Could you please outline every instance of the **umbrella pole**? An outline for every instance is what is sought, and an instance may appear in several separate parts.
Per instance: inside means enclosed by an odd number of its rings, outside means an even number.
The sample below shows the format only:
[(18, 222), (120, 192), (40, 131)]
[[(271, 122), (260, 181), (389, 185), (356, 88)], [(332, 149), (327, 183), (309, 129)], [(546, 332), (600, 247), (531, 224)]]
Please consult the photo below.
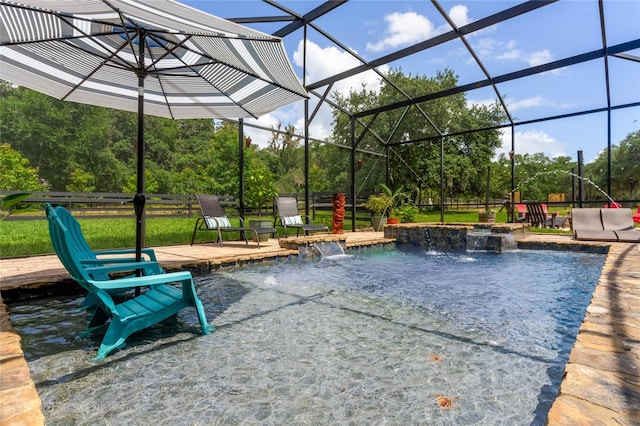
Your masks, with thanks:
[[(144, 114), (144, 80), (146, 76), (146, 72), (144, 68), (144, 58), (145, 36), (143, 31), (139, 36), (140, 56), (139, 54), (140, 67), (137, 71), (138, 81), (138, 126), (137, 130), (138, 134), (137, 159), (137, 192), (134, 197), (134, 208), (136, 216), (136, 262), (142, 261), (141, 252), (144, 241), (145, 226), (144, 219), (144, 211), (146, 199), (144, 194), (145, 188), (145, 150), (144, 125), (145, 121)], [(136, 274), (141, 276), (141, 270), (137, 269)], [(135, 292), (139, 295), (139, 287)]]

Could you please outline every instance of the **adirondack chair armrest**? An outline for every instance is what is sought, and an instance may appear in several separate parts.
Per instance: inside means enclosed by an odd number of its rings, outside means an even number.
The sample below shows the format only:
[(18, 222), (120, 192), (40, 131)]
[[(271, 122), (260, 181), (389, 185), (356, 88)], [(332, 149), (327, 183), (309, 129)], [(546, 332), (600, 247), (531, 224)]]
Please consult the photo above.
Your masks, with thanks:
[[(79, 262), (84, 265), (89, 265), (93, 264), (102, 265), (112, 263), (136, 263), (135, 258), (133, 257), (124, 257), (110, 258), (102, 257), (104, 258), (88, 259), (80, 259)], [(150, 263), (148, 261), (142, 260), (146, 264)], [(143, 262), (138, 262), (141, 263)]]
[(92, 281), (91, 283), (97, 287), (104, 290), (126, 288), (164, 284), (172, 282), (185, 282), (187, 279), (191, 284), (192, 277), (191, 273), (187, 271), (180, 271), (170, 273), (138, 277), (128, 277), (119, 279), (115, 279), (107, 281)]
[[(123, 272), (138, 270), (147, 270), (152, 267), (157, 269), (155, 270), (161, 270), (157, 262), (128, 262), (126, 263), (116, 263), (112, 264), (85, 268), (85, 271), (90, 274), (104, 272), (104, 273)], [(167, 275), (165, 274), (157, 274), (160, 275)]]
[[(135, 254), (135, 249), (113, 249), (111, 250), (99, 250), (94, 252), (96, 256), (107, 255)], [(150, 261), (157, 261), (154, 249), (149, 248), (143, 248), (141, 253), (148, 256)]]

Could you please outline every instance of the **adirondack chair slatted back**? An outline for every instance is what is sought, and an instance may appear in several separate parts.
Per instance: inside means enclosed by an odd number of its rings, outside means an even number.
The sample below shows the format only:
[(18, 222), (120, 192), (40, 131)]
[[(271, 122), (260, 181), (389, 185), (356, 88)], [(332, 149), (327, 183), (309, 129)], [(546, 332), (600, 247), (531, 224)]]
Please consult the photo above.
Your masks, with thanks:
[(546, 227), (549, 222), (548, 218), (541, 203), (527, 203), (527, 214), (529, 222), (536, 226)]
[[(79, 259), (83, 258), (81, 252), (76, 247), (87, 244), (82, 235), (80, 226), (64, 207), (58, 207), (54, 208), (47, 204), (46, 209), (51, 240), (57, 255), (73, 279), (90, 293), (95, 295), (98, 302), (105, 311), (110, 313), (117, 312), (116, 307), (111, 297), (105, 290), (98, 288), (91, 284), (91, 279), (102, 280), (110, 280), (107, 274), (96, 274), (95, 278), (86, 273), (85, 268), (80, 264)], [(60, 218), (60, 216), (64, 216), (66, 212), (71, 220), (66, 222), (73, 228), (73, 232), (70, 231)], [(81, 241), (72, 235), (80, 231)], [(90, 259), (95, 259), (95, 255), (91, 254)]]

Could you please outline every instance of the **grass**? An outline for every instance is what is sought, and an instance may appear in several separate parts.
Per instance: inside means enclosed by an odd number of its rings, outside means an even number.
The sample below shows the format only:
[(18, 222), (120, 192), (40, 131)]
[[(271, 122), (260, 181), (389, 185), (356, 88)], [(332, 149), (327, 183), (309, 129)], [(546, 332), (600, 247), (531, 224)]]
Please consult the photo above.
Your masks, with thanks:
[[(47, 221), (43, 220), (0, 221), (0, 258), (18, 257), (50, 254), (54, 253), (49, 237)], [(92, 219), (78, 218), (79, 222), (89, 246), (96, 250), (135, 247), (135, 222), (132, 218)], [(150, 247), (173, 245), (189, 245), (196, 218), (148, 218), (146, 225), (146, 245)], [(445, 211), (444, 222), (478, 222), (478, 216), (476, 211)], [(440, 211), (433, 211), (417, 215), (416, 222), (440, 222)], [(319, 211), (314, 222), (332, 226), (332, 213)], [(211, 232), (197, 232), (195, 242), (214, 241), (215, 235)], [(565, 230), (532, 228), (532, 232), (557, 233), (567, 234)], [(497, 213), (496, 222), (507, 222), (507, 214), (503, 211)], [(225, 240), (239, 239), (239, 235), (225, 233)], [(370, 226), (368, 222), (359, 221), (356, 225), (358, 229)], [(345, 228), (350, 230), (351, 222), (345, 221)], [(246, 217), (247, 222), (258, 217)], [(234, 225), (237, 219), (231, 219)], [(270, 217), (264, 219), (274, 220)]]
[[(54, 253), (48, 231), (48, 225), (46, 220), (6, 221), (0, 221), (0, 258), (18, 257), (50, 254)], [(89, 219), (77, 218), (86, 239), (90, 247), (95, 250), (108, 249), (131, 248), (135, 247), (135, 221), (131, 218)], [(196, 218), (148, 218), (146, 222), (146, 245), (150, 247), (173, 245), (186, 245), (190, 244)], [(215, 236), (214, 232), (197, 232), (195, 242), (213, 241)], [(330, 213), (326, 215), (320, 215), (316, 218), (315, 223), (323, 223), (331, 227), (332, 217)], [(224, 240), (239, 239), (239, 233), (225, 233)], [(232, 224), (238, 224), (237, 219), (231, 218)], [(256, 218), (247, 217), (245, 223)], [(273, 221), (272, 216), (264, 219)], [(366, 226), (362, 224), (357, 226)]]

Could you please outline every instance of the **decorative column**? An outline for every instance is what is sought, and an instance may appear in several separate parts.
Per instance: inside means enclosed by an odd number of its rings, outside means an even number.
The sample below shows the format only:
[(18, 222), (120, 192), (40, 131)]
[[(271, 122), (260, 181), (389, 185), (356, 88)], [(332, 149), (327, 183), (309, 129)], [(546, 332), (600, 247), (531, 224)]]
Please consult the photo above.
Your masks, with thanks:
[(332, 234), (343, 234), (344, 232), (343, 228), (344, 224), (345, 206), (345, 193), (337, 193), (333, 195), (333, 217)]

